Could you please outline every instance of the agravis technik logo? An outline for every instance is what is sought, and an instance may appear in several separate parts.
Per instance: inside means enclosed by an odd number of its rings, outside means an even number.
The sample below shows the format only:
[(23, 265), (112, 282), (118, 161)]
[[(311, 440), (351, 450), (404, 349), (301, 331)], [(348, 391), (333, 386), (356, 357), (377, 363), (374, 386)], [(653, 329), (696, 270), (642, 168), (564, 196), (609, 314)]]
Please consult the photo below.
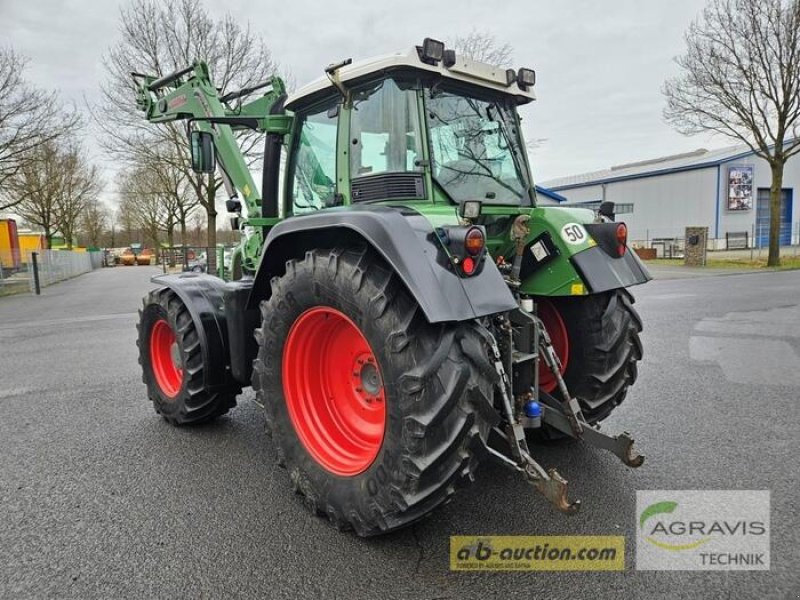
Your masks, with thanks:
[(637, 491), (637, 568), (651, 570), (769, 570), (769, 491), (724, 491), (682, 490), (678, 491)]

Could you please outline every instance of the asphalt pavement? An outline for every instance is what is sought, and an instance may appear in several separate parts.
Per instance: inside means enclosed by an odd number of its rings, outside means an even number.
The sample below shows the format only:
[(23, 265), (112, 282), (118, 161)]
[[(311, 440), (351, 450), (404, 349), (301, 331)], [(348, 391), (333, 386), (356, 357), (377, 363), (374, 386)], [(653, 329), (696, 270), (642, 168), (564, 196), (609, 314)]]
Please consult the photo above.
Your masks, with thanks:
[[(632, 432), (648, 461), (638, 470), (627, 469), (608, 453), (578, 445), (535, 449), (539, 460), (569, 478), (573, 496), (583, 499), (582, 511), (570, 518), (554, 511), (520, 477), (488, 463), (481, 468), (476, 483), (431, 517), (409, 529), (385, 537), (363, 540), (310, 515), (291, 490), (285, 471), (275, 465), (273, 447), (263, 432), (263, 418), (248, 389), (230, 414), (212, 425), (174, 429), (153, 412), (141, 383), (135, 343), (136, 311), (156, 269), (149, 267), (103, 269), (43, 290), (43, 296), (0, 297), (0, 598), (528, 598), (645, 598), (800, 598), (799, 467), (795, 455), (800, 408), (800, 271), (654, 281), (634, 290), (645, 325), (645, 354), (637, 384), (603, 429)], [(769, 489), (772, 503), (771, 571), (765, 572), (643, 572), (635, 569), (635, 491), (639, 489)], [(455, 573), (449, 571), (449, 535), (626, 535), (626, 572), (611, 573)]]

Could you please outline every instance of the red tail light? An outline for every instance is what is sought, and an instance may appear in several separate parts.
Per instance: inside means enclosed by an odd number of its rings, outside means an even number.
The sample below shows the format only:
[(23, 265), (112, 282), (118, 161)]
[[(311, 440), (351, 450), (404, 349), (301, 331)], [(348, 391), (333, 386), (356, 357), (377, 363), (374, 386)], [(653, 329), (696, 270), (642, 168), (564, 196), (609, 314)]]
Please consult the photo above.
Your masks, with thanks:
[(465, 275), (471, 275), (475, 272), (476, 264), (474, 258), (467, 256), (461, 263), (461, 268)]
[(618, 244), (618, 253), (621, 258), (626, 252), (627, 237), (628, 233), (626, 225), (624, 223), (620, 223), (617, 227), (616, 232), (616, 237)]
[(485, 239), (481, 230), (476, 227), (472, 227), (466, 234), (464, 241), (465, 248), (468, 254), (474, 256), (478, 255), (483, 250), (485, 243)]

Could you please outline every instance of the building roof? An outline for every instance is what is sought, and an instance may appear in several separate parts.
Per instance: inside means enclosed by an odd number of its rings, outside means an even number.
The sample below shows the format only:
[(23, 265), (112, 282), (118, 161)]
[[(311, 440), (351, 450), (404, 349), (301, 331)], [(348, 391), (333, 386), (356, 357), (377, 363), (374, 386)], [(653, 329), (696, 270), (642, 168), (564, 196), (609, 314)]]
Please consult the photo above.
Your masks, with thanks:
[[(536, 98), (532, 89), (523, 90), (515, 83), (508, 84), (507, 68), (495, 66), (461, 57), (456, 54), (456, 63), (448, 68), (442, 62), (432, 66), (421, 60), (415, 46), (407, 50), (368, 59), (345, 65), (336, 70), (339, 80), (345, 83), (366, 78), (372, 74), (396, 70), (411, 69), (439, 74), (446, 78), (475, 84), (514, 96), (520, 104), (528, 103)], [(286, 107), (292, 110), (298, 102), (311, 96), (315, 96), (333, 89), (333, 85), (329, 79), (323, 76), (292, 93), (287, 100)]]
[(535, 190), (538, 195), (542, 195), (560, 203), (566, 202), (567, 198), (561, 195), (556, 193), (549, 189), (539, 185), (535, 185)]
[(553, 179), (542, 183), (551, 190), (560, 191), (582, 186), (595, 185), (629, 179), (647, 177), (703, 168), (714, 167), (726, 162), (743, 158), (754, 153), (748, 146), (743, 144), (715, 150), (700, 149), (690, 152), (637, 162), (614, 166), (604, 170)]

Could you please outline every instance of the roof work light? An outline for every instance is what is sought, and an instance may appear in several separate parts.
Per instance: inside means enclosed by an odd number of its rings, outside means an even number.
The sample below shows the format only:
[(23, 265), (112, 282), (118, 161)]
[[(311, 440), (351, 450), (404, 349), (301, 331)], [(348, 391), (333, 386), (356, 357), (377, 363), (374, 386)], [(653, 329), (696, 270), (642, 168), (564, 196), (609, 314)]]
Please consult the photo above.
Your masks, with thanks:
[(424, 62), (435, 65), (442, 61), (444, 53), (445, 47), (443, 42), (430, 38), (425, 38), (421, 50), (421, 58)]
[(534, 69), (524, 68), (520, 68), (517, 74), (517, 82), (521, 89), (526, 90), (529, 88), (534, 86), (536, 81), (536, 75)]

